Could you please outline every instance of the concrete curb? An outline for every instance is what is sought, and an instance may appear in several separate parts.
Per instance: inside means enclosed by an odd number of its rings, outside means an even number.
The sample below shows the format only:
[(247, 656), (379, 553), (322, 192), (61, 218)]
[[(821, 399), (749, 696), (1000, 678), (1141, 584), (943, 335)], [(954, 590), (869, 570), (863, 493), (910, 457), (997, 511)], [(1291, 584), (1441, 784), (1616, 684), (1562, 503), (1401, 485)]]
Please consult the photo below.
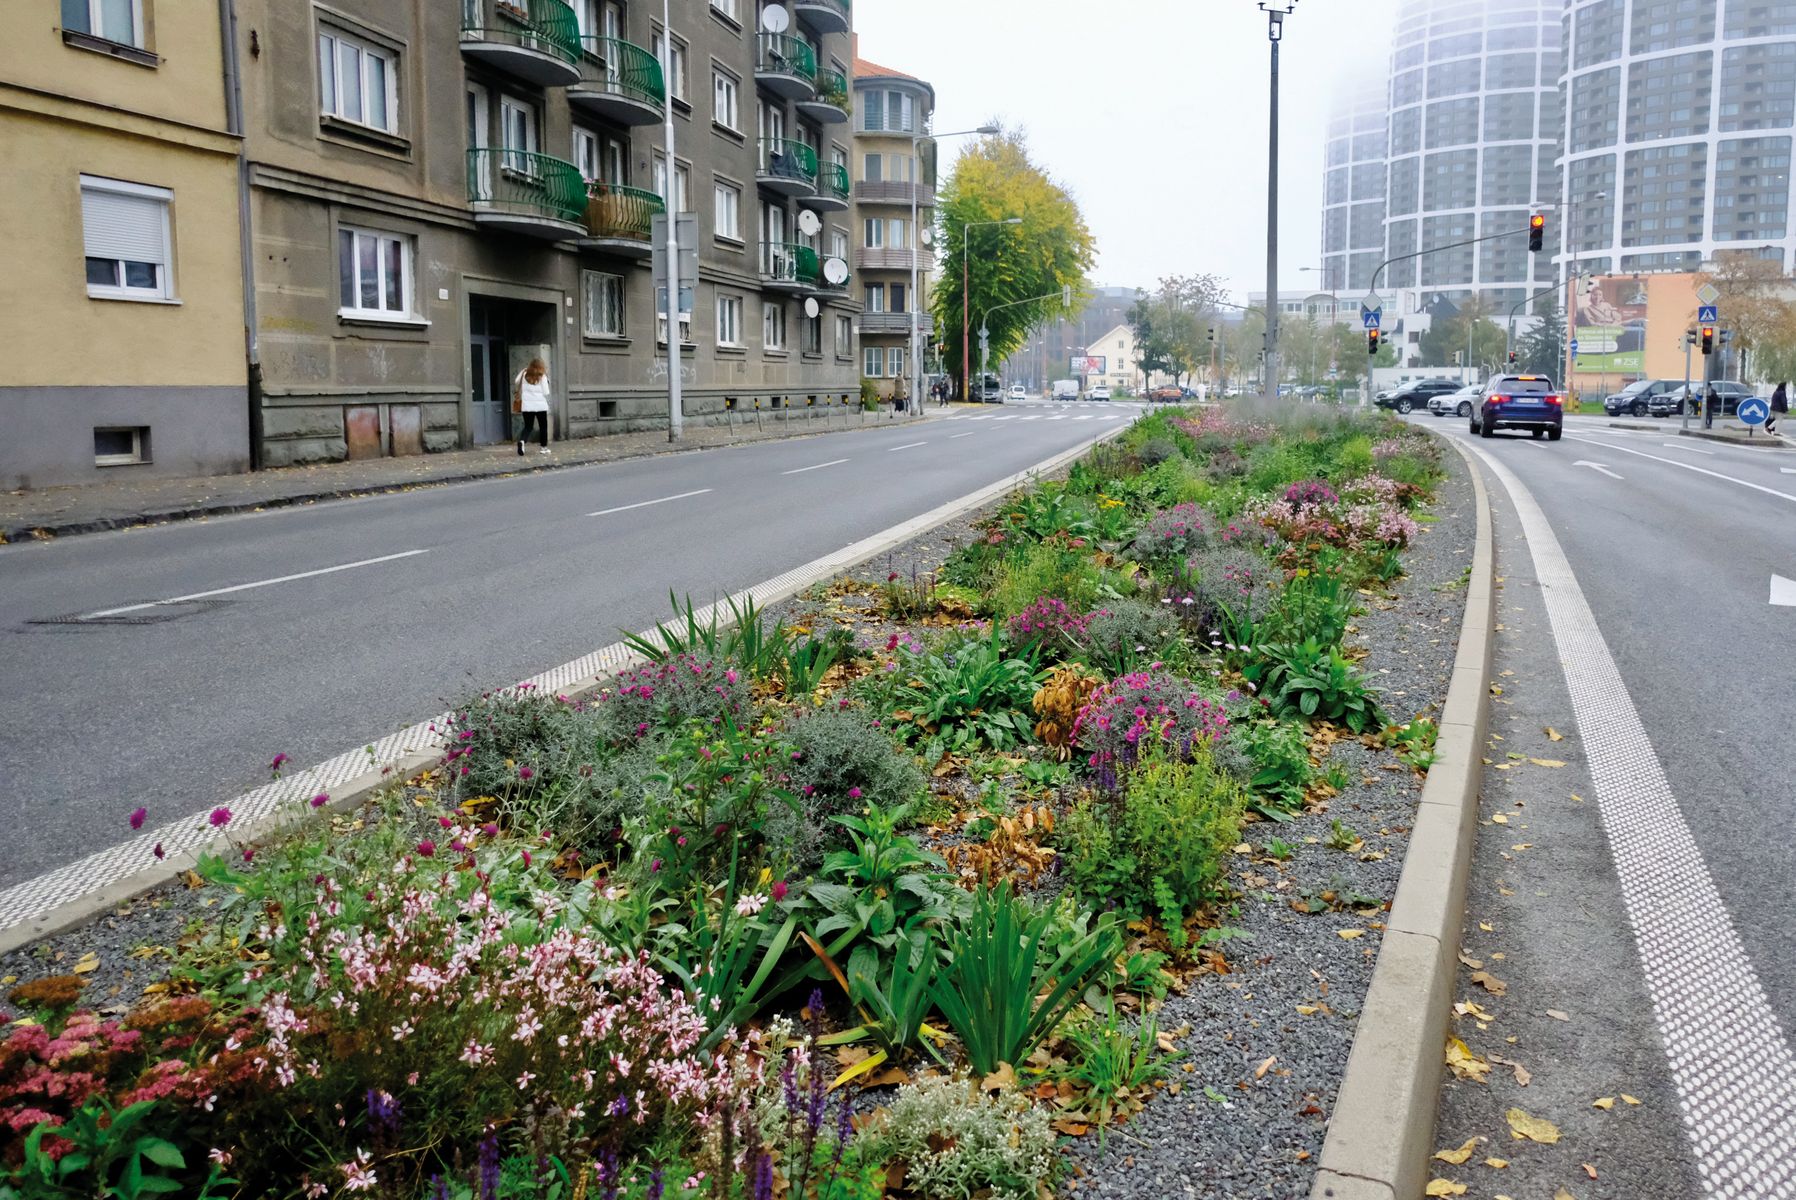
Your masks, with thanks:
[(1750, 449), (1789, 450), (1792, 443), (1776, 434), (1753, 438), (1743, 437), (1725, 430), (1745, 431), (1745, 426), (1725, 426), (1723, 431), (1698, 429), (1667, 428), (1660, 425), (1611, 421), (1608, 427), (1620, 429), (1649, 432), (1657, 432), (1717, 442)]
[[(197, 837), (192, 831), (206, 828), (204, 811), (0, 892), (0, 955), (80, 925), (145, 892), (174, 883), (206, 853), (221, 854), (235, 845), (253, 844), (314, 815), (306, 799), (317, 793), (330, 795), (323, 812), (346, 810), (368, 801), (373, 794), (438, 762), (441, 751), (436, 729), (450, 714), (443, 714), (377, 741), (365, 751), (351, 751), (225, 803), (234, 813), (253, 815), (230, 823), (230, 836)], [(1131, 422), (1112, 427), (1020, 472), (698, 610), (699, 620), (730, 621), (732, 608), (750, 599), (763, 608), (893, 549), (939, 525), (976, 510), (1037, 477), (1069, 465), (1097, 445), (1124, 434)], [(572, 699), (591, 694), (619, 672), (644, 661), (620, 641), (519, 683)], [(159, 861), (150, 850), (178, 833), (187, 835)], [(344, 761), (358, 764), (345, 775)]]
[(774, 442), (873, 429), (888, 429), (931, 421), (930, 416), (905, 416), (887, 421), (821, 429), (808, 429), (749, 437), (705, 445), (677, 445), (585, 461), (537, 461), (526, 459), (524, 464), (502, 470), (470, 471), (422, 480), (413, 479), (356, 486), (321, 487), (313, 491), (253, 499), (210, 502), (120, 517), (101, 517), (46, 523), (16, 522), (0, 526), (0, 546), (23, 544), (42, 537), (64, 537), (305, 505), (549, 472), (588, 468), (669, 455), (699, 453), (767, 442)]
[(1435, 760), (1426, 779), (1397, 890), (1319, 1160), (1310, 1200), (1411, 1200), (1422, 1195), (1427, 1182), (1444, 1049), (1475, 834), (1494, 636), (1494, 541), (1489, 496), (1472, 456), (1448, 438), (1468, 465), (1476, 502), (1476, 541), (1456, 658), (1439, 726)]

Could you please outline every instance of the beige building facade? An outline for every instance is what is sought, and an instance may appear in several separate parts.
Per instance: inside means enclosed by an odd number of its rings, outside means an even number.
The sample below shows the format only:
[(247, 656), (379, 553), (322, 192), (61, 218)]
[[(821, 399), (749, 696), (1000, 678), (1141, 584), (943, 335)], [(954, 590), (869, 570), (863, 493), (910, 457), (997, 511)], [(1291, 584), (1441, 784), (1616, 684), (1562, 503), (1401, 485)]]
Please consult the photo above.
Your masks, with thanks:
[(860, 373), (883, 397), (908, 396), (911, 384), (910, 339), (913, 318), (918, 324), (920, 347), (934, 326), (930, 312), (928, 274), (935, 260), (924, 240), (933, 227), (935, 195), (934, 162), (926, 140), (935, 101), (933, 86), (917, 78), (859, 58), (855, 60), (854, 189), (855, 264), (862, 311), (860, 319)]
[(7, 312), (30, 317), (29, 343), (14, 349), (0, 383), (0, 489), (92, 482), (131, 474), (184, 475), (239, 471), (249, 466), (243, 274), (239, 233), (238, 139), (232, 131), (229, 81), (218, 5), (158, 0), (112, 3), (82, 0), (18, 0), (0, 47), (0, 210), (9, 216), (0, 230), (0, 291)]

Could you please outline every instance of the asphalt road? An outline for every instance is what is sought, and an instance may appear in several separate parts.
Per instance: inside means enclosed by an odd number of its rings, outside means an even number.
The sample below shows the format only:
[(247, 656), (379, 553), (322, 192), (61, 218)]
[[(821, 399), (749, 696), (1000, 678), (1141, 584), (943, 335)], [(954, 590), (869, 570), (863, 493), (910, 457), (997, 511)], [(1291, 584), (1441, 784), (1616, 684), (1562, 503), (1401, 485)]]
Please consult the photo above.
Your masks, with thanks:
[(924, 425), (850, 432), (581, 468), (228, 518), (0, 548), (0, 688), (10, 714), (0, 726), (0, 889), (126, 839), (128, 813), (143, 804), (156, 822), (198, 811), (264, 782), (276, 752), (306, 766), (428, 717), (483, 689), (507, 685), (610, 643), (667, 615), (669, 590), (704, 601), (763, 581), (1018, 471), (1137, 415), (1137, 406), (1033, 404), (939, 415)]
[[(1465, 954), (1507, 985), (1497, 997), (1462, 969), (1456, 999), (1478, 1001), (1495, 1020), (1454, 1022), (1472, 1049), (1523, 1063), (1521, 1074), (1499, 1062), (1488, 1085), (1448, 1081), (1437, 1145), (1488, 1137), (1466, 1167), (1436, 1169), (1482, 1193), (1591, 1196), (1796, 1195), (1796, 1157), (1787, 1099), (1752, 1092), (1755, 1075), (1782, 1089), (1796, 1015), (1796, 932), (1789, 884), (1796, 870), (1796, 765), (1788, 732), (1796, 715), (1796, 606), (1775, 604), (1774, 575), (1796, 580), (1796, 454), (1677, 438), (1675, 421), (1650, 431), (1613, 429), (1604, 418), (1572, 418), (1558, 444), (1504, 432), (1489, 440), (1470, 437), (1462, 420), (1415, 415), (1484, 455), (1495, 515), (1500, 587), (1496, 685), (1466, 930)], [(1566, 1137), (1552, 1147), (1514, 1141), (1502, 1116), (1511, 1105), (1558, 1123)], [(1595, 623), (1581, 632), (1566, 605), (1575, 592)], [(1729, 1140), (1730, 1121), (1757, 1139), (1750, 1153)], [(1576, 587), (1553, 568), (1560, 549)], [(1503, 1169), (1480, 1166), (1487, 1154), (1510, 1160)], [(1598, 669), (1606, 655), (1620, 680)]]

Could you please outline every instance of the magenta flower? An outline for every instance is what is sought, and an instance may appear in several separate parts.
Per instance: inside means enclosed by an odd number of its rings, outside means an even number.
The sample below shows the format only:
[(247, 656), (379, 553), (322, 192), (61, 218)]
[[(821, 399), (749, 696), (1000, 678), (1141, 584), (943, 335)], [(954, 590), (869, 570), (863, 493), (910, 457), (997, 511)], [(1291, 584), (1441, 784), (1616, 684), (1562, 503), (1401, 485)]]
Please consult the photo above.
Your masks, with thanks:
[(254, 850), (249, 847), (245, 847), (242, 851), (242, 856), (243, 862), (247, 864), (252, 862), (254, 854)]
[(438, 819), (440, 827), (447, 829), (451, 827), (452, 823), (450, 818), (446, 816), (440, 816)]
[(130, 828), (134, 831), (141, 829), (147, 817), (147, 809), (143, 807), (139, 807), (130, 814), (129, 820)]
[(526, 868), (532, 867), (533, 859), (531, 854), (527, 849), (521, 852), (523, 864)]
[(434, 856), (436, 847), (433, 841), (427, 839), (419, 842), (416, 847), (417, 852), (422, 856), (427, 858)]
[(313, 797), (310, 802), (311, 807), (315, 809), (320, 808), (329, 802), (329, 798), (328, 794), (321, 793)]
[(467, 847), (464, 841), (459, 838), (451, 839), (450, 845), (450, 849), (457, 853), (462, 853), (466, 851)]
[(862, 797), (862, 790), (858, 787), (851, 787), (848, 792), (849, 799), (858, 800)]
[(285, 763), (289, 761), (289, 756), (284, 752), (279, 752), (273, 759), (269, 765), (270, 771), (278, 771)]
[(771, 893), (772, 898), (776, 903), (784, 900), (788, 894), (789, 890), (787, 883), (783, 881), (779, 881), (772, 884)]
[(228, 807), (220, 806), (212, 811), (209, 817), (210, 825), (215, 828), (220, 828), (228, 824), (232, 819), (233, 815)]
[(662, 860), (656, 857), (652, 862), (650, 867), (651, 873), (658, 873), (662, 866)]
[(527, 781), (533, 777), (534, 773), (533, 769), (528, 766), (519, 767), (518, 776), (520, 780)]
[(153, 854), (156, 859), (161, 860), (165, 858), (165, 849), (159, 841), (153, 848)]
[(492, 837), (496, 836), (499, 831), (498, 826), (494, 823), (488, 823), (482, 825), (482, 832), (485, 836)]

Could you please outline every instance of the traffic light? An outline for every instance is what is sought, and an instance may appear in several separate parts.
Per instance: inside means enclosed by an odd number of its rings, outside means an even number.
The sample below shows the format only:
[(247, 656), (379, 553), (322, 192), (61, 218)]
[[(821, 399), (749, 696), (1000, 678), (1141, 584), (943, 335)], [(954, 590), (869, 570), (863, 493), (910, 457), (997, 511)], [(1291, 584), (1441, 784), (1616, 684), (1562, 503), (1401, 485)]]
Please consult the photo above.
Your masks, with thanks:
[(1215, 339), (1215, 327), (1209, 327), (1207, 333), (1208, 342), (1209, 341), (1213, 343)]
[(1366, 330), (1368, 355), (1376, 355), (1379, 349), (1380, 331), (1375, 328)]
[(1704, 324), (1700, 330), (1700, 346), (1702, 354), (1709, 355), (1713, 353), (1715, 333), (1715, 326)]
[(1513, 367), (1518, 362), (1518, 353), (1513, 350), (1507, 351), (1507, 363)]
[(1536, 213), (1531, 215), (1529, 222), (1529, 252), (1538, 252), (1542, 250), (1545, 225), (1546, 219), (1544, 214)]

